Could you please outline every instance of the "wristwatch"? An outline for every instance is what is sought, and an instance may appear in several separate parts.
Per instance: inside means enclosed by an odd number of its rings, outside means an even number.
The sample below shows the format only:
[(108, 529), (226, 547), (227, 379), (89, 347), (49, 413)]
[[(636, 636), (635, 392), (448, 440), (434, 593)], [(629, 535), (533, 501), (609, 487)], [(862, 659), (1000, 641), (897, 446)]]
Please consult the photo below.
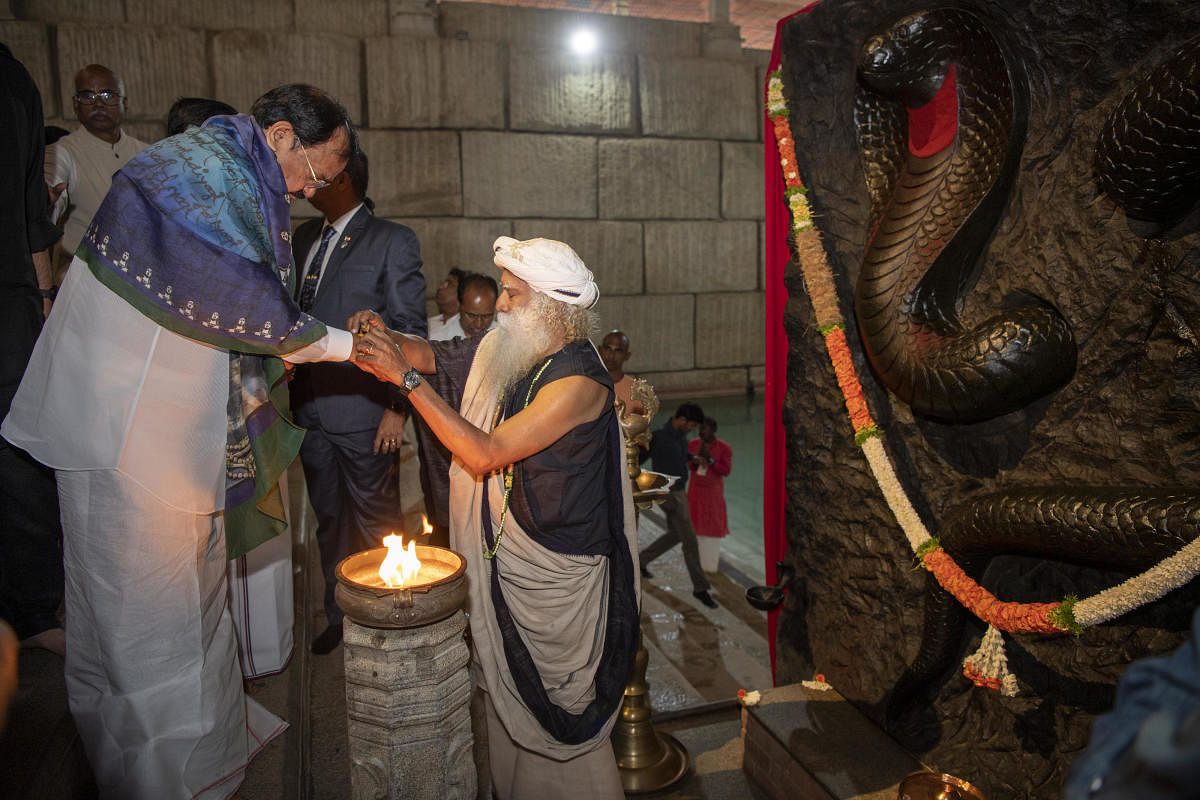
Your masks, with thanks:
[(403, 374), (403, 382), (397, 386), (398, 390), (405, 398), (416, 388), (422, 383), (423, 379), (420, 372), (414, 367)]

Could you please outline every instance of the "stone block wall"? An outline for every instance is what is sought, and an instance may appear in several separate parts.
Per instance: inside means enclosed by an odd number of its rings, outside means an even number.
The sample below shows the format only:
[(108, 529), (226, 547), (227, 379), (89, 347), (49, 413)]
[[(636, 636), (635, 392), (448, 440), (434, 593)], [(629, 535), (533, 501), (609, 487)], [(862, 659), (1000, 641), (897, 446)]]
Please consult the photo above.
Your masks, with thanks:
[[(200, 6), (179, 0), (12, 0), (0, 4), (0, 38), (26, 64), (42, 92), (48, 123), (75, 129), (70, 100), (74, 72), (87, 63), (102, 62), (123, 76), (128, 97), (127, 130), (146, 141), (162, 137), (169, 105), (179, 96), (212, 96), (245, 111), (263, 91), (285, 82), (311, 82), (337, 95), (361, 129), (378, 214), (410, 225), (421, 238), (429, 297), (451, 267), (491, 270), (490, 245), (497, 235), (553, 237), (572, 243), (600, 282), (599, 333), (620, 326), (632, 337), (630, 372), (645, 375), (669, 395), (741, 390), (763, 378), (762, 184), (761, 97), (767, 53), (729, 50), (713, 25), (455, 2), (427, 6), (411, 0), (261, 0), (216, 0)], [(567, 51), (566, 37), (584, 24), (601, 40), (597, 54), (583, 58)], [(317, 215), (305, 202), (293, 209), (297, 218)]]

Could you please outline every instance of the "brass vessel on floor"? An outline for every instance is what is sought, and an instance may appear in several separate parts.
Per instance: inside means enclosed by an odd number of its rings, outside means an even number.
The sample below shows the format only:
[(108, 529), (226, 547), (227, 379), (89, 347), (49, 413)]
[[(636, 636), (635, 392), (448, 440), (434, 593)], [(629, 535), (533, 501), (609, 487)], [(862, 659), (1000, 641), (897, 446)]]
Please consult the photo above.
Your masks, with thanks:
[(930, 771), (920, 771), (908, 775), (898, 786), (898, 800), (988, 800), (978, 786), (952, 775)]

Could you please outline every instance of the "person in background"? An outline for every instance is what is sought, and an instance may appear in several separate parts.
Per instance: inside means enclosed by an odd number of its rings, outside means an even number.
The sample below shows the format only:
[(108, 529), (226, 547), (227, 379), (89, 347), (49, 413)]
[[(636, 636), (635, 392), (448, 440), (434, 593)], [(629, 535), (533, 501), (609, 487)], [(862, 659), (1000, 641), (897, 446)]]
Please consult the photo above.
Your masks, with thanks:
[(174, 102), (169, 110), (167, 120), (167, 135), (172, 136), (183, 132), (189, 126), (200, 126), (212, 116), (233, 115), (237, 113), (233, 107), (223, 102), (207, 98), (189, 97), (180, 97)]
[[(0, 191), (5, 199), (0, 205), (0, 340), (0, 416), (7, 414), (40, 333), (54, 295), (49, 249), (61, 234), (47, 219), (47, 190), (43, 174), (44, 135), (41, 97), (26, 68), (0, 43), (0, 129), (6, 132), (3, 155), (0, 159)], [(63, 570), (59, 544), (62, 534), (54, 473), (21, 449), (0, 438), (0, 616), (11, 624), (22, 643), (65, 654), (65, 635), (57, 616), (63, 597)]]
[(1135, 661), (1119, 679), (1114, 708), (1094, 721), (1086, 750), (1073, 762), (1064, 791), (1065, 800), (1168, 800), (1197, 797), (1197, 778), (1200, 774), (1200, 609), (1192, 617), (1191, 636), (1171, 654)]
[(680, 405), (674, 416), (653, 433), (648, 455), (655, 471), (679, 478), (660, 507), (666, 517), (667, 530), (640, 553), (641, 575), (645, 578), (651, 578), (647, 565), (677, 544), (681, 545), (683, 556), (693, 587), (693, 596), (708, 608), (717, 608), (718, 604), (710, 595), (710, 586), (701, 566), (696, 535), (689, 513), (686, 493), (691, 459), (688, 452), (688, 436), (704, 418), (703, 410), (695, 403), (688, 402)]
[[(498, 288), (494, 278), (476, 273), (464, 274), (457, 281), (460, 313), (454, 318), (455, 325), (461, 324), (462, 334), (448, 339), (430, 339), (436, 357), (446, 361), (464, 359), (469, 363), (483, 334), (495, 327), (495, 310)], [(428, 544), (449, 547), (449, 492), (449, 471), (452, 458), (449, 450), (431, 431), (421, 417), (413, 419), (421, 460), (420, 478), (428, 521), (432, 529)], [(462, 396), (462, 384), (453, 380), (453, 371), (432, 379), (438, 382), (435, 386), (441, 396), (457, 408)]]
[(599, 351), (601, 358), (613, 381), (617, 398), (623, 401), (626, 412), (633, 414), (645, 414), (645, 409), (641, 402), (632, 400), (630, 394), (633, 383), (633, 377), (623, 372), (624, 365), (631, 355), (630, 345), (628, 337), (623, 331), (614, 329), (603, 337)]
[[(391, 387), (349, 364), (299, 364), (290, 385), (294, 418), (307, 432), (300, 451), (308, 493), (318, 523), (316, 532), (325, 584), (324, 600), (327, 628), (312, 641), (312, 652), (321, 656), (332, 651), (342, 639), (343, 613), (334, 600), (336, 563), (354, 552), (382, 546), (383, 536), (403, 532), (396, 461), (405, 422), (404, 406), (392, 394)], [(360, 151), (351, 154), (344, 171), (308, 200), (324, 217), (308, 221), (296, 228), (294, 247), (303, 278), (297, 290), (299, 309), (331, 324), (342, 322), (363, 308), (375, 309), (392, 329), (423, 337), (425, 333), (425, 284), (418, 240), (411, 228), (375, 216), (367, 193), (369, 177), (367, 156)]]
[(467, 276), (467, 272), (457, 267), (452, 267), (436, 290), (435, 297), (438, 313), (428, 318), (427, 325), (427, 337), (431, 341), (452, 339), (456, 336), (462, 336), (463, 332), (457, 321), (457, 315), (459, 311), (458, 288), (460, 279)]
[(123, 81), (106, 66), (91, 64), (81, 69), (74, 77), (75, 92), (72, 97), (72, 108), (82, 127), (52, 144), (53, 156), (47, 165), (45, 181), (57, 194), (52, 215), (53, 221), (62, 228), (61, 250), (54, 266), (55, 285), (59, 286), (89, 223), (110, 188), (112, 175), (148, 145), (121, 130), (129, 105)]
[(687, 495), (689, 514), (697, 536), (722, 538), (728, 535), (727, 511), (724, 493), (724, 479), (731, 472), (732, 452), (730, 446), (716, 436), (718, 424), (712, 417), (705, 417), (699, 428), (699, 436), (688, 442), (690, 478), (687, 489)]
[(458, 288), (459, 306), (458, 320), (464, 337), (469, 338), (495, 327), (495, 308), (499, 290), (495, 280), (489, 276), (476, 273), (472, 273), (460, 279)]

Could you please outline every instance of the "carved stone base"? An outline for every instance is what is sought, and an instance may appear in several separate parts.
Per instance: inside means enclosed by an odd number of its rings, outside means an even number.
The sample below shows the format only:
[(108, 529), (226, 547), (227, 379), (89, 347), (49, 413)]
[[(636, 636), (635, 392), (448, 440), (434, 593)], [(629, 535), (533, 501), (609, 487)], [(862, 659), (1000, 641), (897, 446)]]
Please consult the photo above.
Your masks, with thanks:
[(446, 619), (416, 628), (386, 630), (364, 627), (347, 618), (344, 623), (345, 673), (353, 800), (441, 800), (448, 798), (467, 800), (476, 796), (476, 774), (473, 760), (470, 708), (469, 652), (463, 636), (467, 620), (461, 611)]

